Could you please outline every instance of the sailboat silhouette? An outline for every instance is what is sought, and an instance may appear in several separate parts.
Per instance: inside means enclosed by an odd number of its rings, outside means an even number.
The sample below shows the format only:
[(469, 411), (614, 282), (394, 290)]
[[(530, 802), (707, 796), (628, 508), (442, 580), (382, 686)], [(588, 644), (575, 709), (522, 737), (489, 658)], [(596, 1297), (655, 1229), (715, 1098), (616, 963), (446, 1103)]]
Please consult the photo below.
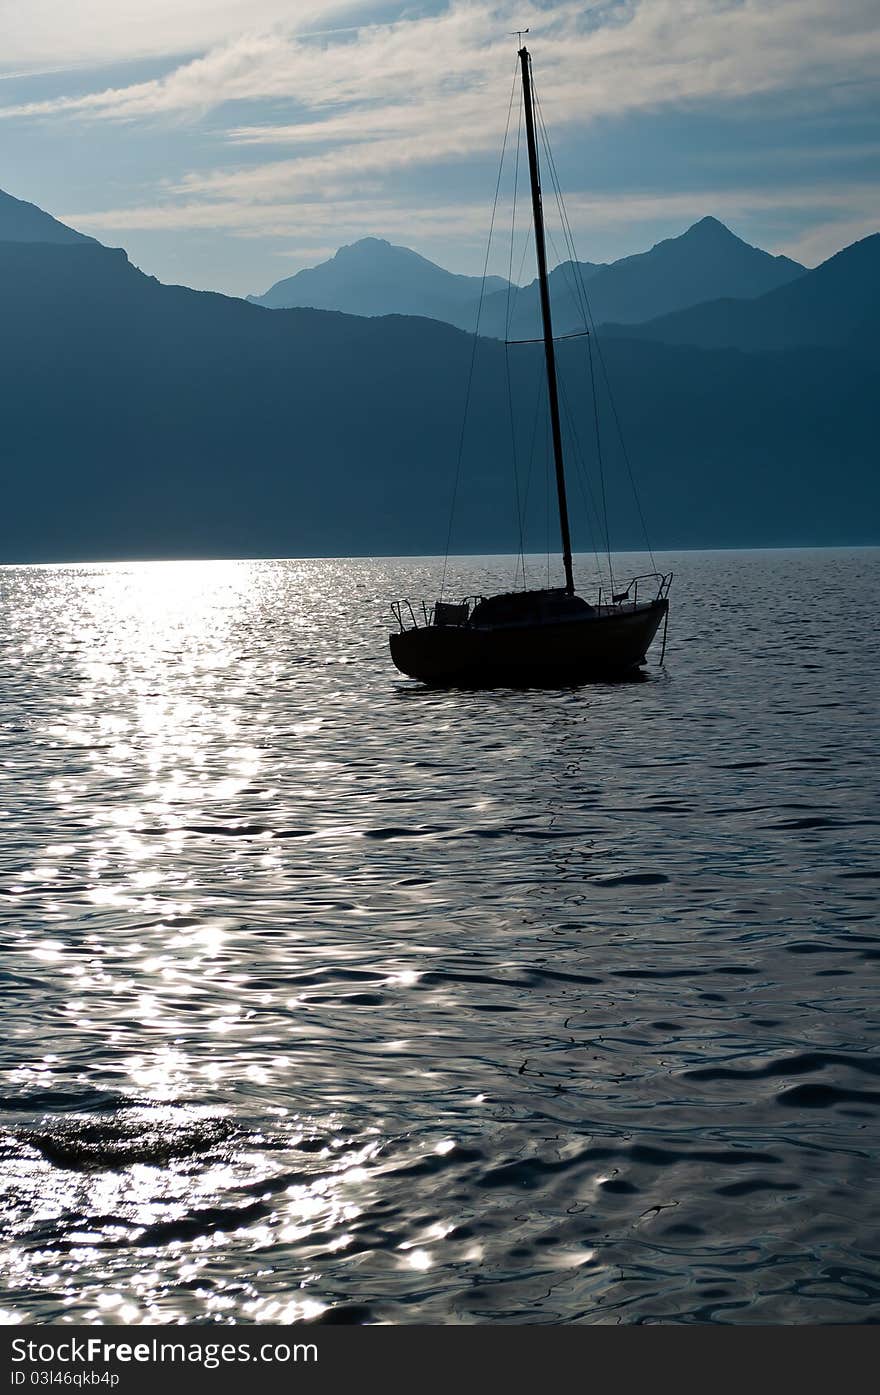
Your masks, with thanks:
[(654, 572), (633, 578), (626, 586), (591, 604), (575, 593), (553, 330), (548, 276), (530, 54), (524, 45), (519, 51), (545, 361), (548, 405), (555, 467), (557, 501), (565, 587), (511, 592), (422, 607), (422, 623), (410, 602), (395, 602), (392, 607), (399, 629), (389, 635), (392, 661), (403, 674), (432, 684), (546, 683), (556, 681), (621, 678), (638, 671), (660, 626), (668, 620), (668, 593), (673, 575)]

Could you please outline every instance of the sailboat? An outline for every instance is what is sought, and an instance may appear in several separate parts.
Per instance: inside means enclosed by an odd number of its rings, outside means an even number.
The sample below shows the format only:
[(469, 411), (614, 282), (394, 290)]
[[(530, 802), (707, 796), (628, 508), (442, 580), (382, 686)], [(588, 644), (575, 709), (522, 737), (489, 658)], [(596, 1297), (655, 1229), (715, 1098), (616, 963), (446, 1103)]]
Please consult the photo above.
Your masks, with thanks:
[(626, 586), (599, 593), (593, 604), (575, 593), (547, 262), (530, 53), (524, 44), (517, 53), (520, 63), (549, 410), (565, 583), (563, 587), (515, 591), (414, 607), (410, 601), (397, 601), (392, 607), (399, 628), (389, 636), (392, 660), (399, 671), (410, 677), (435, 685), (537, 684), (626, 678), (639, 672), (661, 624), (667, 627), (671, 574), (651, 573), (632, 578)]

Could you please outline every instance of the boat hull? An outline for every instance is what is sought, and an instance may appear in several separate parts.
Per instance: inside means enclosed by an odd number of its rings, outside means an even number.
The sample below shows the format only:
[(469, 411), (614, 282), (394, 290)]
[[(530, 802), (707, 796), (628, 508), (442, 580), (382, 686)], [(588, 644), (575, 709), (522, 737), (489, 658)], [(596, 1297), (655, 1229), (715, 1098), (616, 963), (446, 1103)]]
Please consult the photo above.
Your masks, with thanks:
[(666, 597), (632, 607), (614, 607), (582, 616), (551, 622), (496, 625), (424, 626), (390, 634), (391, 656), (396, 667), (407, 676), (435, 685), (542, 684), (564, 681), (614, 680), (630, 676), (640, 668), (669, 606)]

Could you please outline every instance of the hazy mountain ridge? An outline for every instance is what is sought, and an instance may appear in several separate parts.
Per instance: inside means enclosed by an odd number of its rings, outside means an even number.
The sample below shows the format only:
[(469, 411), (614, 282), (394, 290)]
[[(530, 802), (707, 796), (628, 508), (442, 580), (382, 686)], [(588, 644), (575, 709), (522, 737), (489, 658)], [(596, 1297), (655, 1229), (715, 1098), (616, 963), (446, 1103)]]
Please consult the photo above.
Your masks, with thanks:
[(876, 334), (880, 326), (880, 234), (873, 234), (840, 251), (807, 275), (751, 301), (718, 299), (635, 326), (608, 325), (605, 332), (711, 349), (732, 348), (755, 352), (821, 345), (858, 346), (863, 340), (866, 351), (875, 352)]
[[(76, 242), (0, 242), (0, 367), (5, 387), (0, 403), (0, 431), (6, 463), (5, 507), (0, 516), (0, 558), (7, 561), (82, 557), (429, 553), (443, 550), (472, 338), (445, 323), (406, 317), (365, 318), (306, 308), (269, 313), (240, 299), (161, 284), (134, 268), (122, 251)], [(655, 546), (693, 546), (876, 541), (880, 502), (874, 465), (877, 350), (871, 337), (845, 348), (751, 353), (685, 347), (632, 336), (606, 339), (605, 355)], [(515, 546), (504, 347), (486, 339), (479, 346), (453, 548), (460, 551), (508, 550)], [(527, 440), (543, 363), (538, 344), (511, 355), (516, 423)], [(560, 347), (560, 362), (583, 441), (591, 441), (591, 406), (583, 382), (583, 348), (573, 341)], [(639, 546), (641, 533), (616, 484), (610, 486), (613, 543)], [(575, 546), (591, 546), (582, 525), (575, 520)]]
[[(555, 331), (560, 334), (576, 332), (584, 327), (579, 281), (584, 287), (595, 322), (638, 323), (722, 296), (745, 298), (759, 296), (802, 275), (806, 269), (789, 258), (774, 256), (744, 242), (713, 217), (705, 217), (677, 237), (665, 239), (646, 252), (626, 257), (610, 264), (563, 262), (549, 274)], [(542, 332), (537, 281), (523, 287), (493, 286), (500, 278), (488, 278), (483, 303), (479, 305), (480, 278), (455, 277), (412, 252), (373, 238), (340, 250), (332, 260), (276, 284), (264, 296), (249, 298), (272, 308), (311, 305), (358, 314), (407, 313), (442, 319), (472, 333), (479, 313), (480, 334), (498, 338), (530, 338)]]
[[(264, 295), (247, 297), (251, 302), (274, 309), (299, 307), (326, 309), (367, 316), (384, 315), (394, 313), (425, 316), (447, 320), (464, 307), (471, 307), (478, 298), (481, 278), (458, 275), (447, 271), (413, 251), (378, 238), (366, 238), (339, 249), (332, 258), (316, 267), (305, 269), (276, 283)], [(506, 287), (508, 283), (499, 277), (490, 277), (489, 290), (496, 291)]]

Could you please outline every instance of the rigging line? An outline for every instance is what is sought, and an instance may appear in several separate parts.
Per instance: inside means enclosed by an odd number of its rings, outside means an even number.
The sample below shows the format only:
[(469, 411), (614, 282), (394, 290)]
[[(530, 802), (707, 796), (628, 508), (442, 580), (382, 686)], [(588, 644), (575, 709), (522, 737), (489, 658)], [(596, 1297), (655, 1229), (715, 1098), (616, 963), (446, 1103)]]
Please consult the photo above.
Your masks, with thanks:
[[(529, 238), (527, 232), (524, 237), (522, 254), (516, 279), (511, 288), (512, 294), (509, 294), (509, 310), (507, 314), (507, 325), (514, 323), (517, 312), (518, 302), (524, 288), (520, 285), (522, 278), (526, 256), (529, 248)], [(515, 343), (521, 341), (507, 340), (510, 328), (505, 328), (505, 336), (506, 342)], [(542, 339), (534, 342), (544, 342)]]
[[(629, 482), (639, 519), (647, 551), (650, 558), (652, 570), (656, 570), (656, 563), (631, 461), (611, 384), (599, 334), (595, 322), (574, 246), (573, 236), (565, 207), (560, 192), (560, 213), (564, 226), (567, 247), (571, 253), (573, 262), (577, 270), (582, 314), (586, 323), (591, 327), (586, 332), (594, 339), (606, 392)], [(549, 158), (552, 165), (552, 150)]]
[[(596, 452), (602, 504), (601, 518), (597, 509), (597, 519), (601, 530), (604, 522), (604, 538), (609, 578), (613, 592), (614, 586), (610, 542), (610, 531), (608, 521), (607, 498), (604, 463), (601, 440), (598, 399), (595, 377), (589, 340), (587, 335), (590, 372), (590, 380), (593, 403), (594, 427), (596, 439)], [(566, 222), (561, 192), (556, 175), (547, 132), (539, 111), (540, 126), (543, 146), (548, 158), (548, 166), (551, 171), (551, 182), (554, 192), (567, 249), (570, 253), (574, 250), (565, 234), (565, 226)], [(549, 238), (555, 255), (561, 264), (563, 263), (551, 231)], [(576, 256), (571, 255), (572, 265), (577, 266)]]
[[(588, 325), (584, 306), (578, 291), (576, 279), (573, 286), (569, 273), (569, 268), (572, 264), (571, 250), (566, 239), (565, 244), (569, 259), (566, 263), (560, 256), (559, 251), (551, 231), (548, 230), (548, 235), (554, 255), (558, 260), (557, 272), (561, 270), (576, 310), (580, 301), (580, 310), (584, 325), (584, 329), (573, 333), (557, 336), (562, 338), (586, 337), (591, 331)], [(562, 221), (562, 212), (557, 195), (557, 208)]]
[[(536, 99), (543, 146), (545, 150), (565, 242), (571, 256), (571, 263), (580, 284), (581, 304), (586, 327), (590, 328), (589, 308), (572, 235), (546, 127), (540, 106)], [(588, 337), (587, 345), (591, 390), (593, 401), (597, 456), (603, 512), (607, 561), (612, 592), (614, 588), (607, 506), (607, 495), (601, 437), (598, 397), (591, 342)]]
[(485, 287), (507, 142), (519, 67), (518, 61), (515, 67), (502, 146), (484, 262), (466, 389), (462, 424), (459, 439), (456, 467), (448, 528), (440, 593), (441, 600), (445, 590), (450, 545), (459, 486), (468, 412), (471, 394), (477, 346), (479, 341), (479, 328), (485, 294)]
[(594, 411), (597, 455), (602, 503), (609, 577), (613, 593), (614, 587), (613, 571), (611, 559), (610, 538), (608, 522), (607, 501), (604, 466), (602, 454), (597, 394), (591, 342), (588, 338), (587, 343)]
[[(608, 518), (606, 476), (602, 443), (598, 393), (591, 345), (588, 341), (586, 346), (588, 361), (593, 410), (597, 460), (602, 506), (601, 519), (594, 500), (594, 507), (600, 532), (604, 531), (605, 550), (612, 593), (614, 589), (613, 569), (611, 560), (610, 531)], [(581, 308), (586, 322), (588, 314), (588, 308), (582, 301)], [(588, 328), (584, 336), (570, 336), (590, 338), (591, 332)], [(578, 451), (580, 451), (579, 442), (575, 431), (574, 436)], [(573, 265), (578, 266), (576, 255), (572, 255)], [(611, 394), (606, 375), (606, 390)], [(567, 242), (570, 252), (574, 251), (573, 246)], [(596, 560), (599, 567), (598, 554)], [(572, 424), (574, 420), (572, 412)], [(638, 498), (637, 503), (640, 509)]]
[[(531, 438), (529, 450), (528, 464), (523, 497), (523, 510), (524, 526), (528, 516), (528, 502), (535, 460), (535, 451), (537, 439), (540, 410), (542, 399), (540, 381), (536, 391)], [(525, 554), (523, 551), (523, 584), (525, 589), (526, 583)]]
[(602, 568), (596, 543), (596, 535), (590, 510), (585, 483), (585, 477), (583, 469), (576, 471), (575, 475), (584, 505), (584, 512), (588, 526), (597, 575), (601, 581), (602, 573)]
[(558, 249), (554, 249), (573, 301), (579, 302), (583, 322), (585, 330), (589, 330), (587, 307), (585, 303), (585, 286), (565, 206), (560, 182), (546, 125), (538, 99), (536, 94), (535, 100), (544, 149), (546, 151), (552, 186), (560, 218), (560, 223), (568, 256), (566, 262), (559, 256)]
[[(651, 563), (652, 570), (656, 570), (656, 563), (637, 485), (606, 363), (601, 340), (593, 315), (589, 299), (574, 249), (573, 238), (563, 200), (560, 212), (567, 227), (567, 245), (571, 250), (574, 263), (577, 268), (582, 311), (585, 321), (590, 327), (587, 332), (592, 338), (595, 344), (602, 376), (620, 448), (646, 547)], [(591, 360), (590, 368), (592, 376), (593, 369)], [(588, 346), (591, 355), (592, 346)]]
[[(528, 501), (534, 466), (539, 419), (542, 396), (539, 384), (535, 397), (535, 404), (529, 454), (529, 459), (524, 492), (523, 507), (524, 519), (528, 517)], [(523, 582), (526, 586), (525, 563), (523, 556)]]
[[(575, 338), (587, 337), (591, 331), (584, 330), (571, 333), (553, 336), (554, 342)], [(545, 343), (543, 337), (521, 340), (507, 340), (506, 343), (511, 346), (525, 344)], [(553, 239), (551, 235), (550, 240), (552, 244)]]
[(550, 467), (551, 439), (551, 431), (549, 411), (547, 417), (547, 428), (545, 438), (545, 470), (546, 492), (546, 581), (547, 589), (550, 589), (550, 524), (551, 502)]
[(621, 452), (623, 457), (641, 525), (647, 550), (650, 557), (652, 571), (656, 571), (657, 567), (642, 507), (641, 500), (619, 418), (616, 403), (613, 396), (600, 340), (594, 335), (598, 357), (621, 448)]
[[(512, 464), (516, 513), (519, 537), (519, 554), (524, 574), (524, 558), (523, 513), (520, 496), (518, 463), (516, 445), (516, 432), (509, 360), (509, 348), (505, 343), (505, 359), (508, 408), (511, 434)], [(514, 587), (516, 583), (516, 571), (515, 571)]]
[(513, 289), (512, 276), (515, 236), (519, 168), (523, 114), (523, 105), (521, 101), (519, 107), (512, 201), (510, 249), (509, 255), (508, 280), (506, 304), (505, 339), (509, 339), (511, 314), (511, 294)]
[[(587, 517), (592, 539), (597, 568), (601, 574), (602, 569), (598, 554), (597, 537), (603, 541), (608, 563), (609, 579), (613, 587), (613, 577), (610, 559), (610, 532), (607, 519), (604, 464), (599, 429), (598, 406), (595, 382), (591, 383), (592, 388), (594, 415), (594, 427), (597, 444), (597, 460), (603, 506), (601, 513), (596, 502), (576, 427), (574, 413), (565, 391), (564, 380), (560, 376), (560, 385), (568, 414), (570, 433), (576, 452), (576, 456), (586, 479), (593, 511), (592, 516), (587, 508)], [(548, 163), (551, 167), (551, 181), (564, 234), (563, 210), (560, 204), (560, 192), (553, 176), (552, 160), (548, 158)], [(563, 268), (570, 295), (576, 303), (579, 298), (576, 283), (574, 293), (567, 268)], [(550, 231), (551, 245), (560, 267), (564, 267), (555, 239)], [(578, 265), (567, 237), (565, 243), (571, 265)], [(548, 156), (552, 157), (545, 127), (542, 133)], [(564, 336), (570, 338), (589, 337), (589, 328), (580, 333)], [(581, 311), (586, 324), (586, 314), (581, 303)], [(593, 516), (596, 521), (596, 532), (593, 531)]]
[(505, 327), (505, 341), (509, 341), (511, 325), (521, 287), (522, 274), (529, 243), (528, 231), (526, 230), (523, 241), (523, 249), (516, 280), (514, 283), (512, 270), (515, 246), (515, 226), (518, 186), (518, 176), (521, 148), (522, 129), (524, 114), (524, 104), (521, 100), (518, 110), (517, 141), (512, 204), (511, 230)]
[[(556, 272), (561, 274), (565, 282), (568, 293), (577, 311), (580, 298), (578, 293), (577, 278), (572, 281), (571, 266), (576, 263), (566, 239), (567, 260), (561, 257), (551, 232), (547, 230), (557, 262)], [(559, 197), (553, 180), (551, 167), (551, 183), (553, 187), (564, 235), (564, 224)], [(580, 309), (583, 318), (584, 328), (579, 334), (586, 334), (590, 333), (583, 311), (583, 306), (581, 302)], [(549, 156), (546, 133), (544, 133), (545, 147)], [(570, 334), (562, 337), (577, 337)]]
[(598, 335), (580, 264), (576, 253), (573, 234), (562, 194), (551, 147), (539, 101), (532, 88), (546, 147), (553, 186), (556, 193), (566, 244), (570, 251), (576, 274), (585, 325), (590, 329), (595, 340), (600, 365), (626, 469), (652, 568), (656, 571), (656, 564), (638, 489), (609, 377), (600, 339)]
[(536, 442), (542, 395), (540, 381), (536, 391), (529, 459), (529, 465), (525, 488), (524, 509), (527, 509), (529, 490)]
[(521, 565), (525, 587), (524, 526), (523, 510), (520, 497), (519, 473), (517, 453), (515, 419), (511, 378), (508, 341), (510, 330), (510, 314), (512, 283), (512, 274), (516, 221), (519, 163), (520, 159), (523, 107), (521, 101), (519, 108), (512, 201), (511, 225), (505, 329), (505, 372), (511, 440), (512, 464), (517, 525), (519, 538), (519, 558), (514, 577), (514, 590)]
[(513, 285), (512, 301), (510, 311), (510, 324), (514, 321), (517, 311), (519, 300), (523, 290), (522, 281), (526, 257), (530, 246), (530, 240), (528, 230), (526, 230), (523, 237), (523, 247), (516, 279)]
[[(508, 316), (506, 330), (506, 337), (509, 337), (509, 328), (517, 311), (518, 299), (523, 289), (522, 280), (526, 257), (529, 250), (530, 242), (529, 229), (525, 228), (523, 236), (522, 252), (515, 282), (510, 273), (507, 280), (511, 283), (512, 293), (508, 299)], [(521, 129), (523, 118), (523, 103), (520, 103), (519, 116), (518, 142), (521, 138)], [(512, 265), (514, 250), (514, 243), (512, 238), (511, 247), (510, 272), (512, 272)], [(518, 155), (520, 147), (518, 143)], [(516, 195), (516, 186), (514, 191)]]
[(591, 318), (585, 284), (580, 262), (578, 258), (553, 153), (539, 100), (536, 93), (535, 100), (543, 141), (547, 153), (552, 183), (559, 213), (564, 239), (574, 274), (575, 284), (586, 328)]
[(601, 515), (595, 497), (589, 471), (576, 427), (574, 411), (565, 388), (564, 381), (560, 378), (560, 386), (571, 442), (574, 448), (575, 463), (581, 473), (577, 478), (583, 494), (584, 484), (587, 492), (584, 496), (585, 510), (597, 570), (601, 575), (602, 567), (599, 557), (599, 544), (602, 539)]
[(539, 100), (536, 94), (535, 99), (544, 146), (547, 154), (550, 173), (564, 240), (569, 259), (569, 264), (573, 270), (576, 296), (580, 304), (581, 315), (585, 330), (595, 332), (595, 325), (578, 256), (553, 153)]
[(523, 242), (523, 249), (517, 276), (514, 298), (514, 304), (513, 309), (515, 313), (517, 297), (520, 293), (522, 289), (521, 285), (525, 262), (529, 247), (529, 240), (528, 233), (526, 233)]
[(565, 389), (564, 381), (560, 378), (560, 389), (571, 442), (574, 448), (575, 463), (578, 468), (576, 475), (584, 502), (585, 512), (597, 570), (601, 576), (602, 567), (599, 556), (598, 543), (601, 538), (601, 519), (576, 427), (573, 409)]
[[(510, 313), (510, 323), (514, 322), (520, 297), (524, 288), (521, 286), (526, 257), (531, 243), (527, 231), (523, 239), (523, 249), (516, 280), (513, 284)], [(544, 342), (540, 340), (535, 342)]]
[[(582, 279), (570, 227), (564, 205), (564, 201), (547, 129), (537, 94), (535, 100), (542, 143), (546, 155), (564, 239), (568, 250), (577, 288), (580, 281), (581, 305), (585, 328), (589, 330), (589, 322), (587, 318)], [(587, 348), (589, 357), (591, 390), (593, 401), (597, 461), (599, 474), (605, 537), (605, 547), (612, 592), (614, 588), (607, 506), (607, 493), (601, 439), (597, 390), (591, 348), (588, 340)], [(558, 261), (562, 262), (551, 233), (551, 243)], [(568, 268), (564, 267), (563, 273), (569, 285)]]
[[(607, 499), (604, 457), (602, 449), (598, 395), (590, 357), (590, 381), (596, 445), (596, 460), (602, 506), (601, 513), (593, 495), (592, 486), (590, 486), (590, 495), (593, 505), (599, 538), (603, 540), (612, 592), (614, 588), (610, 541), (610, 529), (608, 520)], [(569, 407), (573, 436), (577, 451), (581, 456), (585, 473), (589, 479), (586, 468), (585, 455), (581, 450), (579, 439), (574, 425), (574, 411)], [(562, 211), (557, 190), (557, 205), (562, 219)], [(597, 569), (602, 572), (597, 551), (596, 552)], [(572, 337), (589, 337), (589, 330), (586, 334)], [(588, 342), (585, 347), (590, 355), (590, 346)], [(572, 264), (576, 264), (576, 257), (571, 257)]]

